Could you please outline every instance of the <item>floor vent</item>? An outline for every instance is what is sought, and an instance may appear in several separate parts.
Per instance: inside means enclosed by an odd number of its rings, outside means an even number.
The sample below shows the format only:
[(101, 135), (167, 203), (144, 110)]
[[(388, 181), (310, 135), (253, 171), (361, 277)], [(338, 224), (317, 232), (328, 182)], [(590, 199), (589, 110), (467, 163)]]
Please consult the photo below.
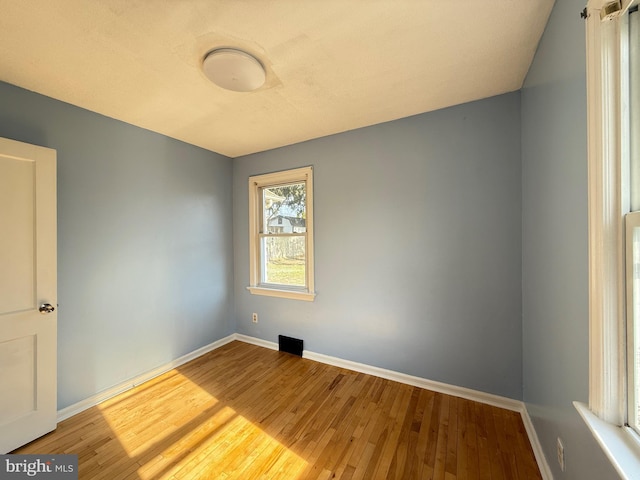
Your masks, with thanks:
[(281, 335), (278, 336), (279, 342), (279, 351), (288, 353), (302, 357), (303, 349), (303, 340), (285, 336)]

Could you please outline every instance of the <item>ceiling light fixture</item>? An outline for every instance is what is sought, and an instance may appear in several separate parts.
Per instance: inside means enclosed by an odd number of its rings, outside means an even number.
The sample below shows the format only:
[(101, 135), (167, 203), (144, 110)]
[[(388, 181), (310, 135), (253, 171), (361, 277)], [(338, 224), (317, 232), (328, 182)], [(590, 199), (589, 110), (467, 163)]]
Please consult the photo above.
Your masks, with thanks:
[(266, 77), (266, 72), (261, 62), (251, 55), (243, 51), (233, 48), (220, 48), (209, 52), (204, 58), (202, 67), (205, 75), (215, 84), (225, 89), (240, 92), (247, 92), (255, 90), (259, 88), (264, 84)]

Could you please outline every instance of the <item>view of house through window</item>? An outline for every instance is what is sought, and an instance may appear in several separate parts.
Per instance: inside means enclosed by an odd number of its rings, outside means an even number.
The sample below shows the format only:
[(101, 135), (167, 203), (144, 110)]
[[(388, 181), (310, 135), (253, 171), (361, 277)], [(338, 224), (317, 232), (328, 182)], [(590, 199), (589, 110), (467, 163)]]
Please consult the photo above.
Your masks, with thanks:
[(315, 297), (313, 261), (313, 168), (309, 166), (259, 175), (249, 177), (250, 284), (247, 288), (253, 294), (309, 301), (313, 301)]
[(262, 274), (261, 283), (304, 287), (306, 282), (306, 186), (304, 182), (290, 184), (270, 186), (261, 188), (262, 219), (260, 244), (262, 264), (261, 272)]

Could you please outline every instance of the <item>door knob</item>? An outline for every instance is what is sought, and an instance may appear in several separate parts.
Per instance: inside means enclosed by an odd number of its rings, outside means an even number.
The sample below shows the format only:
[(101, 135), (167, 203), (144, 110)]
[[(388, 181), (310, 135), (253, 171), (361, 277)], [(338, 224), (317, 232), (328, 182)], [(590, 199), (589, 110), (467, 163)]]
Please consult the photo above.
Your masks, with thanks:
[(56, 309), (51, 304), (47, 303), (43, 304), (39, 307), (39, 312), (42, 314), (47, 314), (51, 313)]

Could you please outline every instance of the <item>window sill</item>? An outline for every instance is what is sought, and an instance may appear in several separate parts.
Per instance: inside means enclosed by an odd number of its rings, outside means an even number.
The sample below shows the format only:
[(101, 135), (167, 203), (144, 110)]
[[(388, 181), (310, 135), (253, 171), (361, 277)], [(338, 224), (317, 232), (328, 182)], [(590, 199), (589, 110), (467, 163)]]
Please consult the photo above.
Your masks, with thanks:
[(640, 441), (635, 433), (628, 428), (618, 427), (608, 423), (601, 419), (591, 412), (586, 404), (578, 402), (573, 402), (575, 407), (587, 425), (616, 470), (620, 474), (623, 479), (640, 479)]
[(261, 287), (250, 286), (246, 287), (251, 293), (251, 294), (283, 298), (298, 300), (309, 301), (314, 301), (316, 294), (311, 292), (288, 290), (276, 289)]

